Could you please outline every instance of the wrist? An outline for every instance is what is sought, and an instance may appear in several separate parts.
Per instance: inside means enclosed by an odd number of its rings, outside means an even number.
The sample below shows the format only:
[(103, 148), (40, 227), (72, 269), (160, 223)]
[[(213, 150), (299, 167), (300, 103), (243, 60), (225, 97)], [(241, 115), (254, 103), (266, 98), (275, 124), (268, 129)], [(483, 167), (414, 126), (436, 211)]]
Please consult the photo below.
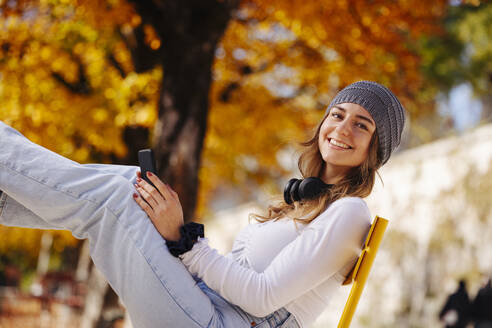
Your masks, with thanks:
[(168, 242), (177, 242), (181, 238), (181, 234), (180, 234), (179, 230), (174, 233), (168, 236), (167, 237), (163, 236), (167, 243)]

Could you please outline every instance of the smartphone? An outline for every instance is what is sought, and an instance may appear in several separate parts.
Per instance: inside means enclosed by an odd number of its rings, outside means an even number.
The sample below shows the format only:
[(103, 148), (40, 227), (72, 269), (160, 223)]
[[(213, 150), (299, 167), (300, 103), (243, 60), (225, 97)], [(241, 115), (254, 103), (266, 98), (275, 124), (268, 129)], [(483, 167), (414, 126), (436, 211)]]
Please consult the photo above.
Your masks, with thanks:
[(147, 172), (149, 171), (154, 174), (157, 175), (156, 164), (155, 158), (152, 149), (142, 149), (144, 150), (139, 150), (138, 154), (138, 158), (140, 167), (141, 177), (157, 189), (147, 176)]

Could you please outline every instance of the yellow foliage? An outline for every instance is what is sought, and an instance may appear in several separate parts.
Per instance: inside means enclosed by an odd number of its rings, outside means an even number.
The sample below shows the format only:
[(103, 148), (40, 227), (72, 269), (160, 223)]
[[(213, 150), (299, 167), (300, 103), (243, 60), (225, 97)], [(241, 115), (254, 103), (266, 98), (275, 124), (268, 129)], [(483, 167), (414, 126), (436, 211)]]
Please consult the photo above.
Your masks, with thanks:
[[(121, 39), (115, 34), (115, 26), (127, 21), (135, 25), (135, 13), (129, 4), (123, 1), (113, 1), (110, 8), (105, 1), (41, 1), (37, 6), (38, 14), (27, 19), (13, 13), (0, 15), (2, 30), (0, 37), (0, 93), (1, 104), (0, 119), (13, 126), (31, 140), (53, 151), (78, 162), (93, 162), (91, 151), (96, 151), (123, 157), (127, 151), (120, 135), (126, 125), (137, 124), (151, 127), (155, 121), (159, 86), (162, 74), (160, 68), (144, 74), (129, 74), (124, 78), (109, 62), (107, 56), (108, 49), (113, 52), (116, 59), (126, 72), (132, 72), (131, 58)], [(0, 226), (0, 253), (17, 249), (27, 249), (33, 257), (37, 256), (41, 231)], [(57, 73), (65, 82), (75, 85), (81, 81), (80, 67), (89, 81), (90, 94), (74, 94), (52, 76)], [(55, 250), (76, 243), (70, 233), (57, 231)], [(136, 100), (147, 99), (145, 103)]]
[[(386, 84), (396, 93), (410, 112), (416, 113), (418, 108), (425, 108), (414, 101), (414, 96), (426, 86), (419, 72), (419, 58), (407, 46), (422, 33), (439, 33), (438, 21), (444, 14), (448, 2), (443, 0), (425, 2), (414, 0), (398, 2), (388, 0), (364, 1), (249, 0), (241, 2), (240, 10), (248, 16), (245, 22), (231, 21), (218, 47), (213, 68), (213, 81), (209, 97), (210, 111), (199, 176), (200, 186), (197, 215), (203, 215), (212, 196), (224, 182), (242, 185), (251, 180), (261, 184), (272, 178), (284, 178), (285, 170), (276, 159), (278, 151), (308, 138), (335, 92), (340, 88), (356, 80), (369, 79)], [(0, 48), (0, 96), (2, 107), (0, 119), (12, 125), (33, 141), (78, 162), (92, 162), (91, 154), (95, 152), (123, 157), (127, 151), (120, 134), (126, 126), (136, 124), (152, 128), (157, 119), (157, 105), (163, 73), (161, 67), (140, 75), (134, 72), (130, 54), (118, 31), (124, 34), (142, 23), (142, 19), (126, 0), (43, 0), (30, 5), (38, 7), (37, 15), (27, 18), (13, 12), (0, 14), (0, 45), (9, 45)], [(146, 42), (154, 50), (165, 46), (152, 26), (146, 25), (144, 29)], [(81, 68), (87, 79), (89, 92), (74, 93), (59, 81), (81, 88)], [(125, 74), (121, 74), (108, 58), (111, 54)]]

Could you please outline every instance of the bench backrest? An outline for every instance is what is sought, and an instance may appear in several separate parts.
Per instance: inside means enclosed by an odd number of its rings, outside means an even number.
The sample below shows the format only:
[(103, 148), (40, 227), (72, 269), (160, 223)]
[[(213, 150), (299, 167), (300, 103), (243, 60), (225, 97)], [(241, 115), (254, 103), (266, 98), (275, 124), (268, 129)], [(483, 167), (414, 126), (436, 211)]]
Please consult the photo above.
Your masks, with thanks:
[(385, 231), (388, 224), (388, 220), (376, 216), (367, 235), (364, 247), (354, 267), (345, 280), (341, 285), (347, 285), (353, 282), (353, 285), (343, 311), (342, 315), (337, 328), (348, 328), (350, 324), (371, 268), (377, 252)]

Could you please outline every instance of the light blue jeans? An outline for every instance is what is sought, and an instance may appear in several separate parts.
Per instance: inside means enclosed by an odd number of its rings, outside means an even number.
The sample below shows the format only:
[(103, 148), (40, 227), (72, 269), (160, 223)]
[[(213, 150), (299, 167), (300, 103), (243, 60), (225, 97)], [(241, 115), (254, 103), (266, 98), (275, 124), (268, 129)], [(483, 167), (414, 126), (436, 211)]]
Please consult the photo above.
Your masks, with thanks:
[(16, 130), (0, 121), (0, 191), (0, 224), (11, 226), (46, 229), (69, 229), (77, 239), (89, 239), (91, 258), (125, 305), (135, 328), (178, 327), (191, 328), (219, 327), (298, 328), (298, 323), (290, 313), (283, 308), (263, 318), (254, 317), (235, 305), (229, 303), (199, 279), (191, 275), (180, 261), (169, 253), (165, 241), (153, 226), (147, 215), (132, 198), (138, 166), (94, 164), (79, 164), (31, 142)]

